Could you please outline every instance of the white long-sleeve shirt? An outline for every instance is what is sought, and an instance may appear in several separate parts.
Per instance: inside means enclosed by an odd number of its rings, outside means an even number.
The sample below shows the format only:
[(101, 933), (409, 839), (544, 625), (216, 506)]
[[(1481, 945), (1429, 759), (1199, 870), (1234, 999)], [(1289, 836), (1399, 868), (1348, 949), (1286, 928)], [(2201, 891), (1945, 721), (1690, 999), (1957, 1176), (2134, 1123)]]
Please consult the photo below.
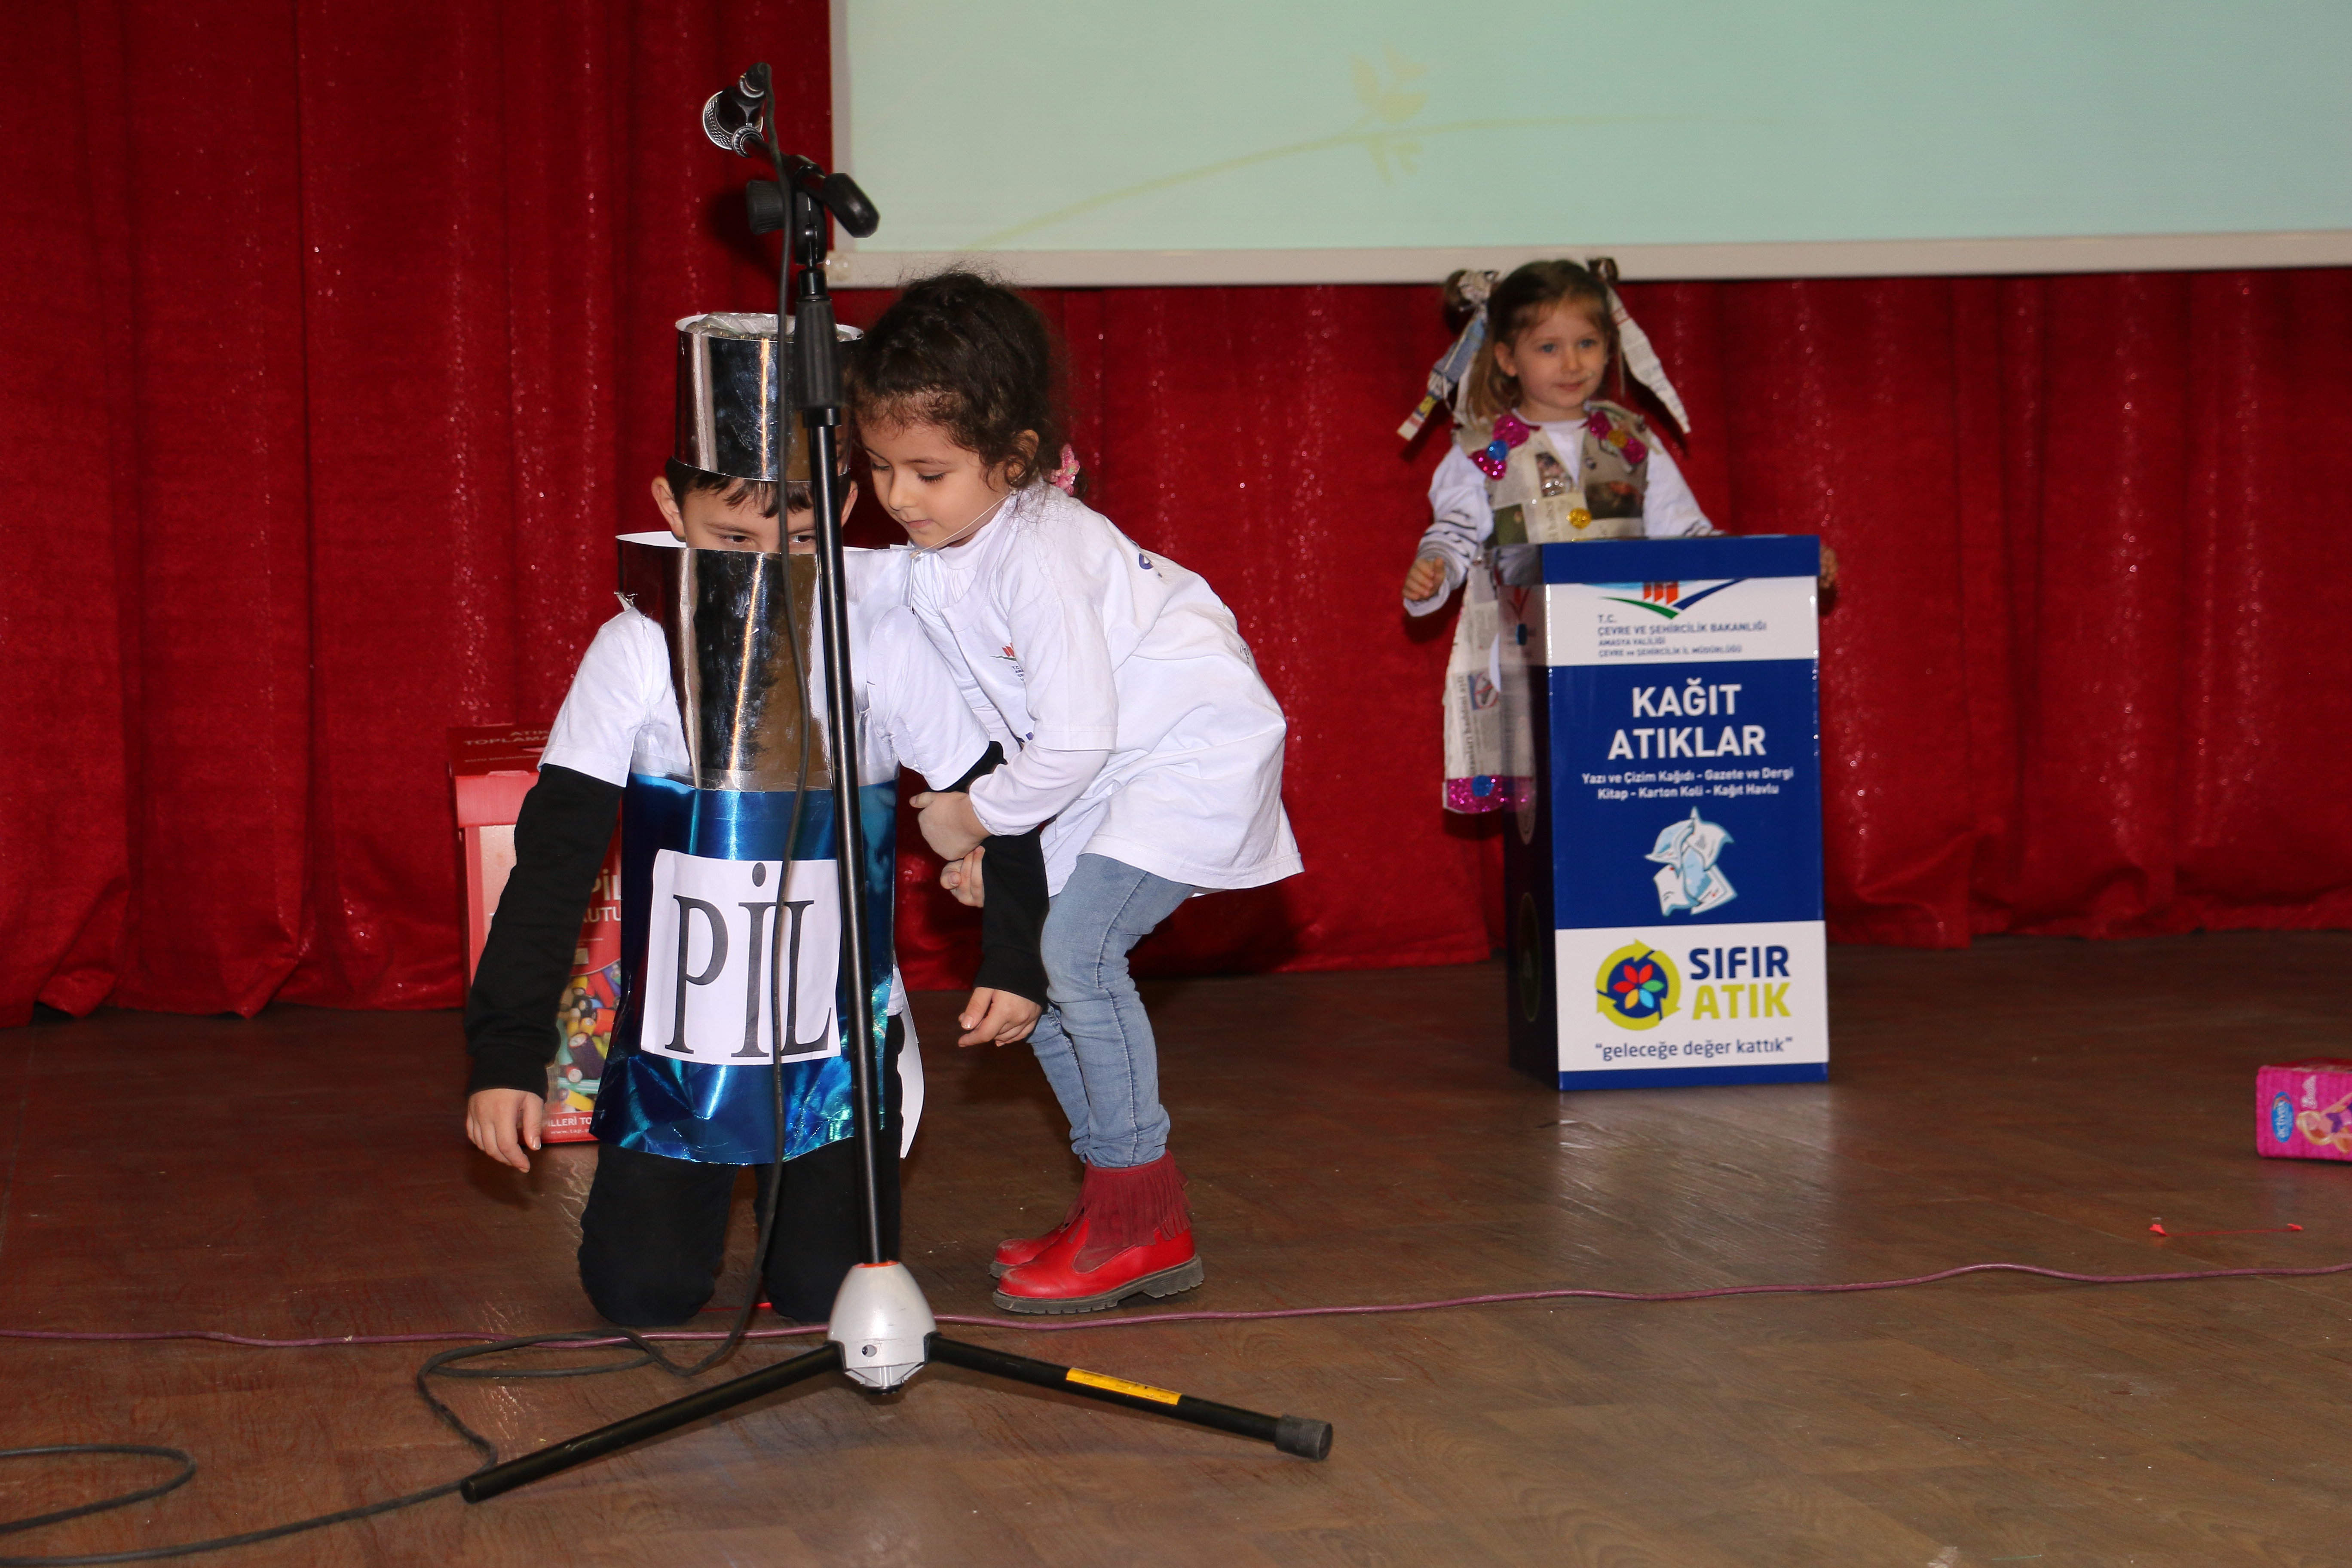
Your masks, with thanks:
[[(1455, 442), (1433, 474), (1429, 494), (1433, 521), (1422, 537), (1417, 554), (1444, 561), (1447, 572), (1443, 588), (1423, 601), (1402, 600), (1407, 612), (1417, 616), (1435, 613), (1462, 584), (1474, 559), (1493, 535), (1493, 513), (1487, 499), (1487, 479)], [(1683, 475), (1662, 443), (1650, 441), (1643, 519), (1645, 538), (1695, 537), (1718, 533), (1700, 510)], [(1539, 425), (1565, 459), (1575, 462), (1585, 433), (1582, 420)]]
[(1015, 836), (1049, 820), (1077, 799), (1111, 757), (1108, 750), (1057, 750), (1033, 743), (1022, 747), (1010, 763), (974, 782), (970, 791), (974, 812), (992, 834)]
[(957, 685), (984, 728), (1016, 755), (1013, 780), (974, 788), (974, 808), (991, 828), (1014, 827), (1054, 805), (1042, 838), (1050, 889), (1059, 890), (1081, 853), (1097, 853), (1200, 889), (1254, 887), (1297, 873), (1301, 861), (1279, 796), (1286, 723), (1225, 607), (1199, 575), (1138, 544), (1082, 503), (1040, 483), (1013, 496), (996, 518), (965, 542), (923, 553), (909, 563), (907, 601), (957, 673)]

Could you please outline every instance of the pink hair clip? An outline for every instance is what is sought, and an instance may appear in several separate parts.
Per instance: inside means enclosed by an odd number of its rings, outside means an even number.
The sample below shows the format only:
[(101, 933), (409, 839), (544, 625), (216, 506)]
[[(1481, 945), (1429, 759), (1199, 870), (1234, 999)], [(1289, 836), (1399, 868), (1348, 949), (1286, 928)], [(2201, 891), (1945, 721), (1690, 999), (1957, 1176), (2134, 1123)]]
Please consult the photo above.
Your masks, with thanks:
[(1062, 451), (1060, 466), (1050, 477), (1049, 482), (1067, 494), (1075, 495), (1075, 488), (1080, 470), (1080, 466), (1074, 447), (1066, 444)]

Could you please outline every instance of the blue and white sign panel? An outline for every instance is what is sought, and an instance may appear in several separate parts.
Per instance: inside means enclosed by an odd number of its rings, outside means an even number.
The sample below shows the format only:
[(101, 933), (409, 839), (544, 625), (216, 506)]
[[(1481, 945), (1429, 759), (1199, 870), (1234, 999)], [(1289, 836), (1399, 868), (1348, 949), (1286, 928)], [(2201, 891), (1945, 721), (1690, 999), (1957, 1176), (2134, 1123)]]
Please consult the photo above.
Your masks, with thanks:
[(1543, 549), (1554, 917), (1561, 1088), (1822, 1079), (1828, 1059), (1817, 693), (1817, 540), (1792, 536), (1592, 543)]

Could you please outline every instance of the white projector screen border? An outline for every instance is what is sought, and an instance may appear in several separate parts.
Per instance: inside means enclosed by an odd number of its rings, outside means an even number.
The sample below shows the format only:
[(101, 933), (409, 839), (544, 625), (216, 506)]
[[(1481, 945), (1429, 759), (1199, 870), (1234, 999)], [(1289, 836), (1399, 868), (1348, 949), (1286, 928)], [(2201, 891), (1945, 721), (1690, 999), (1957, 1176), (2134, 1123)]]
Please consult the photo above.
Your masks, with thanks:
[(972, 264), (1026, 287), (1213, 286), (1436, 283), (1455, 268), (1475, 267), (1503, 271), (1537, 258), (1611, 256), (1628, 280), (1707, 280), (1893, 276), (2017, 275), (2352, 266), (2352, 229), (2278, 233), (1613, 247), (1598, 239), (1535, 248), (1132, 251), (1013, 250), (958, 253), (916, 253), (857, 247), (845, 237), (827, 270), (836, 288), (888, 288), (950, 263)]

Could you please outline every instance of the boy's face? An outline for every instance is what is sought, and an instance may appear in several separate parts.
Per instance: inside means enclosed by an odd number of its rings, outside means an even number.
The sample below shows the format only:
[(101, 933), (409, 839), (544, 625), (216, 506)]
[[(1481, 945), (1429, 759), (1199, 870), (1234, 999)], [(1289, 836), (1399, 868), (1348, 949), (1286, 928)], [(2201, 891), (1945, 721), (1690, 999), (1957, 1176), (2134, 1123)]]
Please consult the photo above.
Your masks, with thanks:
[(690, 547), (698, 549), (776, 552), (780, 551), (780, 519), (763, 514), (757, 503), (747, 498), (730, 503), (718, 491), (690, 489), (681, 496), (675, 493), (666, 477), (658, 477), (651, 483), (654, 499), (672, 533)]
[[(772, 552), (787, 547), (792, 553), (811, 553), (814, 550), (814, 508), (805, 502), (788, 503), (785, 519), (790, 530), (781, 529), (779, 519), (763, 514), (756, 503), (747, 498), (730, 503), (718, 491), (690, 489), (680, 500), (664, 476), (652, 482), (654, 499), (672, 533), (692, 548)], [(854, 508), (858, 491), (850, 484), (844, 498), (844, 521)]]

